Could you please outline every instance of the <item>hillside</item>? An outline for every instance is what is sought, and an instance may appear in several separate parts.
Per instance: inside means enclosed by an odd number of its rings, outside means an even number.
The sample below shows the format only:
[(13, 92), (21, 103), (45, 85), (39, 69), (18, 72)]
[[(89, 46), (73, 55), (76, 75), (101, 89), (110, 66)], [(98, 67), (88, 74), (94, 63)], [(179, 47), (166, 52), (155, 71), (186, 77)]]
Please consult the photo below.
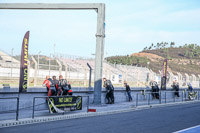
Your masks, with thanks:
[(169, 47), (157, 48), (153, 49), (149, 48), (144, 49), (143, 51), (138, 53), (134, 53), (128, 56), (120, 56), (108, 57), (107, 60), (108, 62), (126, 65), (136, 65), (149, 68), (156, 72), (159, 72), (159, 70), (162, 70), (162, 64), (164, 59), (167, 58), (168, 60), (168, 71), (170, 71), (174, 73), (179, 72), (183, 74), (185, 73), (199, 75), (200, 73), (200, 48), (198, 45), (190, 44), (191, 45), (186, 45), (178, 47)]

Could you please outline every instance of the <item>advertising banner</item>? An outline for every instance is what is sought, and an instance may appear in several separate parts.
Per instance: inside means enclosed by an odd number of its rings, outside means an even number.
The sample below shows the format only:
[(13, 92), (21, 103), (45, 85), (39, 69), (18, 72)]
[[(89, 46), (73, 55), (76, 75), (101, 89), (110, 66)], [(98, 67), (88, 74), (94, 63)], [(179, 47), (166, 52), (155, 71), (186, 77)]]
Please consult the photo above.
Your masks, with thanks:
[(50, 112), (53, 113), (62, 113), (66, 111), (78, 110), (82, 110), (82, 97), (80, 96), (70, 96), (64, 97), (64, 96), (62, 97), (49, 97), (48, 103)]
[(21, 52), (21, 56), (20, 69), (20, 73), (19, 88), (19, 92), (26, 92), (27, 90), (28, 74), (28, 51), (29, 35), (29, 31), (27, 31), (23, 39), (22, 47)]
[(161, 82), (161, 88), (162, 90), (166, 90), (166, 86), (167, 74), (167, 59), (165, 59), (163, 63), (162, 75)]

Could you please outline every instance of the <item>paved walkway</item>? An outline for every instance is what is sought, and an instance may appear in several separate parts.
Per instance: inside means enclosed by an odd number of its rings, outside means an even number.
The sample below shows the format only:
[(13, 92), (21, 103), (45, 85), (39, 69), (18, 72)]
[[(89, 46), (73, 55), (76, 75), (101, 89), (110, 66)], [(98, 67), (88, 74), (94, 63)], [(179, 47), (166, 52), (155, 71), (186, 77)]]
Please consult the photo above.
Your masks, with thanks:
[[(38, 123), (52, 121), (68, 119), (72, 119), (76, 118), (87, 117), (102, 115), (114, 114), (119, 113), (132, 111), (137, 110), (141, 110), (158, 107), (163, 107), (170, 106), (178, 104), (188, 104), (198, 102), (200, 101), (190, 101), (178, 102), (173, 102), (172, 98), (171, 101), (169, 98), (168, 102), (171, 102), (166, 104), (163, 101), (160, 105), (158, 100), (153, 100), (149, 106), (147, 101), (141, 101), (139, 102), (137, 108), (136, 106), (136, 102), (127, 102), (111, 104), (94, 105), (90, 105), (89, 108), (90, 109), (94, 109), (97, 111), (95, 112), (87, 112), (87, 107), (83, 107), (83, 110), (79, 111), (67, 112), (64, 114), (49, 114), (49, 111), (47, 110), (42, 111), (38, 112), (35, 112), (35, 116), (33, 120), (32, 118), (32, 113), (26, 114), (26, 110), (21, 112), (20, 115), (22, 115), (18, 118), (21, 118), (17, 121), (13, 119), (9, 120), (1, 120), (0, 123), (0, 128), (12, 126), (22, 125), (34, 123)], [(12, 116), (8, 115), (10, 114), (3, 114), (3, 118), (6, 119), (7, 119)], [(32, 112), (32, 109), (29, 109), (29, 112)], [(24, 116), (23, 114), (24, 111)]]

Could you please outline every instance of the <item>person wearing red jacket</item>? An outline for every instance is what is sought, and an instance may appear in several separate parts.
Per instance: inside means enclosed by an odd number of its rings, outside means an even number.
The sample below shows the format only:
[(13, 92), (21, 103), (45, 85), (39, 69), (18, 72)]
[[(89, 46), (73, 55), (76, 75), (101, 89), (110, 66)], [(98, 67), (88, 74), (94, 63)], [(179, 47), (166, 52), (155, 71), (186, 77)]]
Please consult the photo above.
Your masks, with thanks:
[(48, 74), (46, 77), (46, 80), (44, 81), (42, 86), (47, 88), (48, 93), (48, 97), (49, 96), (55, 95), (56, 91), (55, 92), (55, 87), (53, 81)]

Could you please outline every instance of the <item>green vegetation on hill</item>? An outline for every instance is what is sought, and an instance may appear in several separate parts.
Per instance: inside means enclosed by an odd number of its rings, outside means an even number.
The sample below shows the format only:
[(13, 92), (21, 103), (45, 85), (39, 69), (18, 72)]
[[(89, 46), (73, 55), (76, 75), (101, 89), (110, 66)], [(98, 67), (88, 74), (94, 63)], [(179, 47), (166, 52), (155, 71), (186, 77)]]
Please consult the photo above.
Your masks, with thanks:
[(128, 65), (142, 65), (146, 66), (143, 64), (148, 64), (146, 63), (150, 60), (144, 57), (131, 56), (127, 55), (128, 56), (115, 56), (106, 58), (107, 61), (113, 64), (117, 64)]
[(162, 43), (157, 43), (155, 46), (152, 42), (151, 46), (147, 47), (144, 48), (142, 52), (151, 53), (161, 56), (165, 58), (171, 59), (172, 58), (179, 58), (196, 59), (200, 59), (200, 46), (196, 44), (185, 44), (184, 46), (174, 47), (175, 45), (175, 43), (173, 42), (170, 43), (170, 47), (169, 44), (166, 42), (160, 42)]
[[(196, 74), (196, 75), (200, 74), (200, 66), (199, 68), (200, 62), (200, 46), (196, 44), (186, 44), (183, 46), (175, 47), (175, 43), (173, 42), (169, 43), (165, 42), (160, 42), (162, 43), (158, 43), (155, 45), (152, 43), (149, 47), (145, 47), (143, 51), (139, 53), (148, 53), (160, 56), (164, 59), (167, 58), (168, 60), (168, 66), (171, 70), (173, 72), (179, 72), (183, 74), (185, 73), (192, 74)], [(163, 60), (150, 57), (128, 56), (129, 55), (125, 56), (114, 56), (106, 58), (108, 62), (113, 63), (125, 65), (136, 65), (150, 68), (151, 69), (156, 72), (158, 72), (158, 70), (162, 70), (162, 66)]]

